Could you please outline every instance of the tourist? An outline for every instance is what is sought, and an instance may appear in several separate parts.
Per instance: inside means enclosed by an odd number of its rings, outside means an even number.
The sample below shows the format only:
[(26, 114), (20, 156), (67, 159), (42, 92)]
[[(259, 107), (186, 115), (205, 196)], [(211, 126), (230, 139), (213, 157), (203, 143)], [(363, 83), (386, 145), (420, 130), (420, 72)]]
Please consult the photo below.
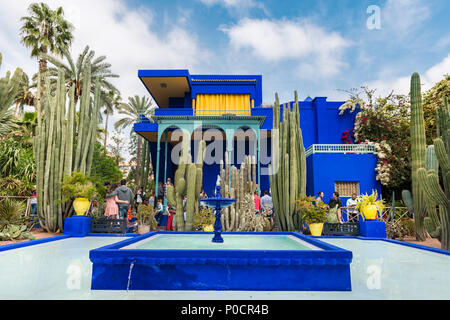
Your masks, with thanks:
[(255, 191), (254, 196), (255, 209), (256, 213), (259, 213), (260, 211), (261, 205), (260, 200), (260, 196), (259, 198), (258, 193), (259, 192)]
[(330, 199), (329, 204), (330, 209), (327, 216), (327, 222), (330, 223), (338, 223), (342, 224), (341, 215), (342, 200), (339, 197), (339, 193), (335, 191), (334, 193), (333, 191), (333, 197)]
[(133, 201), (134, 198), (133, 193), (130, 188), (126, 186), (126, 180), (122, 179), (120, 183), (121, 185), (117, 188), (115, 190), (110, 196), (118, 196), (118, 200), (120, 200), (120, 202), (118, 202), (119, 206), (119, 218), (126, 218), (127, 213), (128, 209)]
[(118, 204), (121, 203), (126, 203), (126, 201), (119, 200), (118, 196), (117, 195), (113, 195), (114, 192), (118, 186), (117, 184), (110, 185), (109, 183), (104, 184), (109, 187), (107, 191), (107, 194), (105, 198), (106, 200), (106, 206), (104, 214), (107, 218), (117, 219), (119, 214), (119, 208)]
[(324, 195), (324, 194), (321, 190), (319, 193), (318, 191), (318, 197), (316, 199), (316, 205), (320, 203), (318, 202), (325, 202), (323, 201)]
[(31, 208), (32, 210), (31, 215), (34, 216), (37, 214), (37, 194), (36, 189), (37, 191), (36, 185), (33, 186), (33, 191), (31, 197)]
[(156, 205), (155, 218), (158, 223), (158, 226), (161, 222), (161, 219), (163, 215), (163, 208), (162, 204), (160, 200), (158, 200)]
[(154, 207), (155, 207), (155, 192), (153, 189), (151, 190), (150, 191), (148, 200), (149, 206)]
[(159, 198), (162, 202), (164, 198), (164, 190), (162, 182), (158, 182), (158, 188), (157, 186), (158, 194), (158, 200)]
[(135, 194), (134, 201), (135, 210), (137, 213), (139, 205), (143, 203), (146, 199), (144, 193), (143, 194), (143, 189), (141, 186), (137, 191), (136, 196)]
[(170, 231), (174, 231), (173, 221), (175, 216), (176, 216), (176, 211), (169, 203), (166, 208), (166, 211), (168, 215), (168, 223), (166, 229), (166, 230)]
[(202, 201), (204, 199), (208, 198), (207, 194), (206, 193), (202, 187), (201, 192), (199, 198), (199, 208), (204, 210), (205, 206)]
[(348, 222), (353, 222), (357, 219), (358, 215), (358, 210), (356, 209), (357, 199), (357, 194), (355, 193), (353, 193), (351, 198), (349, 198), (346, 202), (347, 212), (348, 218)]
[(165, 197), (166, 196), (167, 188), (167, 186), (172, 186), (173, 184), (171, 183), (171, 179), (169, 178), (167, 178), (167, 180), (163, 187), (163, 192)]
[(266, 190), (264, 191), (264, 195), (260, 200), (260, 204), (263, 211), (267, 209), (273, 210), (273, 205), (272, 198), (269, 194), (268, 190)]
[(184, 195), (183, 204), (184, 220), (186, 223), (186, 209), (187, 195)]

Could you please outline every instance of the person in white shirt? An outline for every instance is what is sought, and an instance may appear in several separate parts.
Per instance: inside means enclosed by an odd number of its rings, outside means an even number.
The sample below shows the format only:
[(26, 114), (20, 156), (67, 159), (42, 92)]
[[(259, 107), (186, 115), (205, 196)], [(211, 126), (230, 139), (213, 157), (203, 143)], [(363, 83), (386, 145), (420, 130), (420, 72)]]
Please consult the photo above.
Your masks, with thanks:
[(357, 203), (357, 194), (355, 193), (353, 193), (351, 198), (348, 199), (346, 203), (348, 218), (348, 222), (353, 222), (357, 221), (358, 214), (358, 210), (355, 208)]

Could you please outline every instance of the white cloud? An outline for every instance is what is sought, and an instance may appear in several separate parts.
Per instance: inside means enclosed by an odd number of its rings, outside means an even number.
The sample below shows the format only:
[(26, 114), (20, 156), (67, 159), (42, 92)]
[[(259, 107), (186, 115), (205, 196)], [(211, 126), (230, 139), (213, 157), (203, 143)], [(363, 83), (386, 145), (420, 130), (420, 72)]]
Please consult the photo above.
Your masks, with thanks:
[[(376, 88), (379, 95), (385, 95), (389, 94), (393, 89), (395, 94), (409, 94), (410, 88), (410, 81), (411, 75), (406, 75), (401, 77), (388, 79), (383, 78), (383, 79), (372, 81), (365, 84), (370, 88)], [(436, 83), (442, 80), (445, 74), (450, 74), (450, 53), (448, 56), (441, 61), (424, 72), (420, 74), (422, 87), (422, 92), (425, 92), (433, 87), (435, 83)], [(411, 74), (414, 72), (413, 70)]]
[(254, 56), (266, 62), (278, 62), (282, 60), (291, 60), (298, 61), (298, 72), (306, 76), (329, 76), (338, 74), (342, 67), (346, 65), (342, 59), (342, 55), (345, 49), (351, 45), (351, 41), (344, 38), (337, 32), (328, 32), (323, 28), (303, 20), (298, 20), (294, 21), (284, 20), (252, 19), (245, 18), (241, 20), (236, 24), (228, 27), (221, 27), (221, 30), (227, 34), (231, 45), (235, 52), (246, 50)]
[[(74, 41), (72, 45), (72, 54), (76, 57), (83, 49), (87, 45), (99, 55), (107, 55), (107, 60), (112, 66), (113, 73), (119, 74), (120, 78), (112, 80), (121, 92), (124, 99), (135, 94), (149, 96), (137, 76), (137, 69), (192, 68), (208, 60), (208, 51), (201, 47), (198, 38), (184, 25), (179, 26), (170, 24), (166, 33), (158, 33), (152, 30), (155, 25), (154, 13), (145, 8), (129, 8), (123, 0), (79, 0), (75, 3), (61, 0), (46, 0), (47, 4), (54, 9), (59, 6), (63, 6), (66, 18), (74, 24)], [(29, 58), (30, 51), (20, 43), (19, 30), (21, 25), (20, 17), (27, 15), (27, 8), (34, 1), (26, 0), (17, 0), (4, 2), (0, 11), (0, 20), (2, 24), (0, 31), (0, 43), (2, 44), (3, 64), (1, 73), (19, 66), (30, 75), (37, 71), (38, 67), (36, 60)], [(119, 117), (115, 114), (110, 121), (110, 133), (112, 130), (112, 125)], [(185, 16), (180, 16), (180, 21), (184, 20)], [(129, 136), (127, 131), (124, 135)]]
[(423, 0), (388, 0), (382, 10), (382, 14), (381, 18), (382, 22), (382, 28), (386, 27), (391, 30), (400, 35), (402, 35), (420, 26), (422, 22), (431, 17), (431, 11), (425, 4)]

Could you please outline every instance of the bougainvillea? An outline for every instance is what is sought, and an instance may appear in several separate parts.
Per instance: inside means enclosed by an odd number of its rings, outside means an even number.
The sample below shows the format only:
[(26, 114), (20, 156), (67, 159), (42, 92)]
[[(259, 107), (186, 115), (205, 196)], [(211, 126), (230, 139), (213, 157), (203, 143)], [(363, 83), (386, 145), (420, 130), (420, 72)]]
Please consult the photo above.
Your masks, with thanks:
[[(374, 144), (377, 151), (378, 162), (375, 170), (377, 171), (377, 179), (384, 186), (390, 189), (400, 189), (409, 185), (411, 180), (410, 167), (410, 141), (409, 124), (410, 106), (408, 97), (404, 96), (391, 94), (386, 97), (382, 97), (374, 98), (375, 90), (370, 90), (366, 87), (362, 87), (362, 92), (351, 91), (349, 100), (340, 107), (340, 114), (354, 110), (353, 104), (356, 102), (360, 107), (360, 112), (355, 116), (354, 133), (354, 139), (355, 143)], [(350, 136), (344, 132), (341, 138), (346, 138), (346, 142)], [(364, 99), (359, 96), (364, 93), (367, 98)]]

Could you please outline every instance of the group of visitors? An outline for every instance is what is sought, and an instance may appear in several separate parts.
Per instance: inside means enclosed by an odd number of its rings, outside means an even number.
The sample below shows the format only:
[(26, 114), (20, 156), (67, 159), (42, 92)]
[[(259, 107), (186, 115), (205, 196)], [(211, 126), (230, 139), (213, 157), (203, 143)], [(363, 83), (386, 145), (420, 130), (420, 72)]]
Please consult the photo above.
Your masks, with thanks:
[[(329, 201), (328, 205), (330, 209), (327, 215), (327, 223), (337, 223), (344, 224), (341, 211), (342, 205), (342, 201), (337, 191), (334, 191), (332, 197)], [(354, 221), (358, 216), (358, 210), (356, 209), (357, 199), (357, 194), (353, 193), (351, 198), (348, 199), (346, 203), (347, 213), (348, 217), (348, 221)], [(318, 196), (316, 199), (316, 204), (320, 203), (320, 202), (324, 203), (323, 199), (325, 194), (322, 192), (318, 192)]]

